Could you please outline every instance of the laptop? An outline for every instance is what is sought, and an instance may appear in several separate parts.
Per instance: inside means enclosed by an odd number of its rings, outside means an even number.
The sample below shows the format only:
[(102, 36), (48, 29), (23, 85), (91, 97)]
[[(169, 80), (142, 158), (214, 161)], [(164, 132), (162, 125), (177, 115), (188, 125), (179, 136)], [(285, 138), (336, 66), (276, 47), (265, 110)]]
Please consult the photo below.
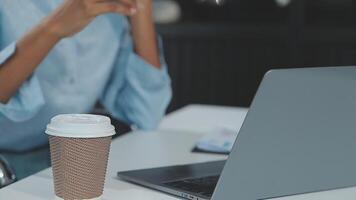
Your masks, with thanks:
[(265, 199), (356, 186), (356, 78), (356, 67), (330, 67), (326, 68), (311, 68), (272, 70), (266, 74), (257, 92), (232, 150), (227, 161), (223, 161), (131, 171), (118, 173), (119, 177), (124, 180), (167, 193), (188, 199), (201, 200), (256, 200)]

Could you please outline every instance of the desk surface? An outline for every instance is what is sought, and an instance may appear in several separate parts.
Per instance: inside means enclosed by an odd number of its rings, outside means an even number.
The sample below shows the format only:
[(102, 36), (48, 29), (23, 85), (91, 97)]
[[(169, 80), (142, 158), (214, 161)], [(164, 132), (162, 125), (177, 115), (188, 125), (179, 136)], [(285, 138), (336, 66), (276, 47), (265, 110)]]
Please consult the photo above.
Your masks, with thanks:
[(244, 119), (248, 110), (247, 108), (219, 106), (193, 105), (189, 105), (166, 116), (162, 121), (158, 128), (160, 130), (188, 131), (194, 133), (203, 134), (208, 132), (212, 130), (218, 126), (221, 126), (237, 130), (238, 131), (242, 125)]
[[(192, 163), (226, 159), (226, 156), (195, 153), (189, 152), (199, 137), (206, 132), (217, 126), (228, 126), (234, 128), (239, 128), (243, 122), (247, 109), (212, 106), (192, 105), (169, 115), (165, 118), (157, 131), (151, 132), (134, 132), (119, 138), (113, 141), (109, 161), (108, 170), (104, 194), (104, 200), (113, 200), (119, 197), (126, 200), (168, 200), (177, 198), (128, 183), (121, 181), (116, 178), (116, 172), (120, 171), (172, 165)], [(44, 200), (53, 199), (53, 187), (51, 169), (48, 169), (41, 172), (5, 188), (0, 190), (0, 199), (24, 200)], [(356, 196), (356, 188), (352, 189), (345, 189), (313, 194), (282, 198), (279, 200), (311, 200), (332, 199), (347, 200)]]
[[(191, 163), (225, 159), (225, 156), (215, 156), (204, 154), (196, 154), (189, 152), (195, 142), (200, 136), (196, 134), (192, 134), (172, 131), (170, 132), (167, 131), (163, 132), (158, 131), (150, 133), (144, 132), (135, 132), (113, 141), (109, 159), (108, 170), (104, 194), (105, 200), (113, 200), (119, 197), (123, 199), (135, 199), (139, 200), (146, 199), (176, 199), (167, 195), (153, 191), (121, 181), (116, 178), (117, 171), (147, 168)], [(52, 171), (48, 169), (10, 186), (0, 190), (0, 199), (6, 199), (11, 196), (11, 199), (43, 200), (53, 199)]]

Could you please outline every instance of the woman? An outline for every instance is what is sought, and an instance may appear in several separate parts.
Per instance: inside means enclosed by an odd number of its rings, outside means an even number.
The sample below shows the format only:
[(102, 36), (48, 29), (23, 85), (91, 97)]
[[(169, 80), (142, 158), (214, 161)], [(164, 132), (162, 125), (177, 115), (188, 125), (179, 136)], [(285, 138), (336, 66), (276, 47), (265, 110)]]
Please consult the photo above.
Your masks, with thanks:
[(113, 116), (142, 129), (151, 129), (155, 127), (163, 115), (171, 97), (170, 79), (167, 73), (165, 64), (159, 53), (152, 17), (151, 0), (0, 0), (0, 142), (0, 149), (11, 151), (25, 151), (47, 144), (47, 139), (43, 131), (50, 118), (61, 113), (89, 113), (98, 99)]

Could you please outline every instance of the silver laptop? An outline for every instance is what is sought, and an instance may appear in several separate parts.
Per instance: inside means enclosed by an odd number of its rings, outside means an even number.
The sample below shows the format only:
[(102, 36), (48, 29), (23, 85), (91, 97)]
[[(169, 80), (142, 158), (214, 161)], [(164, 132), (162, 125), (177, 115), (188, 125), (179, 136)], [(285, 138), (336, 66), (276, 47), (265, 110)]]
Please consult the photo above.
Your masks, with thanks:
[(268, 72), (265, 76), (256, 95), (231, 153), (226, 163), (224, 161), (189, 165), (140, 170), (127, 172), (119, 172), (118, 176), (125, 180), (185, 198), (197, 200), (205, 199), (222, 200), (257, 200), (347, 187), (356, 186), (356, 67), (330, 67), (328, 68), (314, 68), (275, 70)]

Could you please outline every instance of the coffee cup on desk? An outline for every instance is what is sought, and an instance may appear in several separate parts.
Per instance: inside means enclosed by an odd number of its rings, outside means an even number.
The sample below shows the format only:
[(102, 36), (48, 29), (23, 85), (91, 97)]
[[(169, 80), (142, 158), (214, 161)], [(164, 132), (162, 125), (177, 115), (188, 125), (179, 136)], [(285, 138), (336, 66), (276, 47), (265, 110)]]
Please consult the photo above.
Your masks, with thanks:
[(59, 115), (53, 118), (47, 127), (46, 132), (49, 136), (52, 166), (53, 172), (54, 186), (56, 198), (60, 200), (100, 200), (103, 192), (109, 152), (112, 137), (115, 133), (115, 128), (111, 125), (111, 121), (108, 117), (95, 115), (69, 114), (64, 115)]

